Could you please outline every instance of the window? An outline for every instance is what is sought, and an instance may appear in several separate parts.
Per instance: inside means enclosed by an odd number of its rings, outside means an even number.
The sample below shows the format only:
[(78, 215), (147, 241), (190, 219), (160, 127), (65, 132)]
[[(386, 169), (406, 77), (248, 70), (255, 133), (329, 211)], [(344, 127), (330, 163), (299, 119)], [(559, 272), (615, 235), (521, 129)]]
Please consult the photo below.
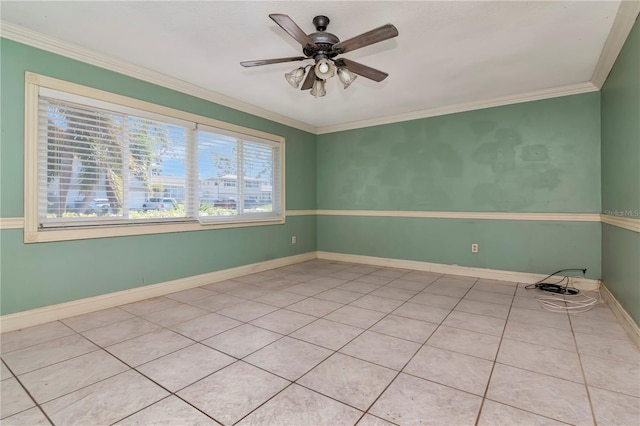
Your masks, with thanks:
[[(218, 226), (242, 226), (265, 223), (282, 223), (284, 219), (283, 168), (284, 140), (279, 137), (160, 106), (33, 74), (27, 74), (26, 171), (26, 206), (32, 206), (25, 214), (25, 242), (96, 237), (94, 230), (124, 226), (124, 231), (111, 231), (113, 235), (192, 230)], [(160, 225), (142, 229), (132, 230), (136, 225)], [(67, 232), (59, 238), (54, 236), (58, 230)]]
[(280, 195), (273, 191), (274, 185), (279, 188), (279, 173), (274, 172), (280, 168), (279, 148), (277, 143), (247, 137), (240, 139), (225, 130), (201, 126), (197, 132), (199, 182), (216, 182), (214, 192), (209, 188), (200, 191), (199, 204), (199, 216), (202, 221), (222, 216), (241, 214), (248, 216), (257, 216), (274, 213), (273, 198)]
[[(126, 219), (155, 220), (159, 218), (186, 218), (188, 214), (184, 204), (161, 203), (156, 196), (184, 196), (185, 179), (187, 167), (186, 145), (189, 131), (189, 123), (178, 125), (163, 121), (146, 119), (141, 115), (123, 114), (60, 99), (65, 95), (49, 91), (49, 96), (39, 96), (38, 175), (39, 186), (38, 209), (39, 226), (43, 228), (87, 224), (99, 220), (103, 222), (116, 222)], [(95, 200), (103, 200), (99, 209), (94, 206)]]

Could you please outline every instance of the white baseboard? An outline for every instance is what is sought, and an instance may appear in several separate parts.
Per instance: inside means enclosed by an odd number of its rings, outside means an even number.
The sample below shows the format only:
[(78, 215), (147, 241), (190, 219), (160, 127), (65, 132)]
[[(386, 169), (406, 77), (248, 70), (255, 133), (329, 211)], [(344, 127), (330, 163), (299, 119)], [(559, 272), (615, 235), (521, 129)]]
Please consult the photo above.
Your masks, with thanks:
[(63, 303), (6, 315), (0, 317), (0, 329), (3, 333), (83, 314), (142, 300), (221, 281), (306, 261), (316, 259), (316, 251), (302, 254), (286, 257), (188, 277), (151, 285)]
[[(317, 251), (317, 258), (322, 259), (387, 267), (401, 268), (447, 274), (502, 280), (515, 283), (534, 283), (546, 277), (546, 275), (538, 274), (468, 267), (398, 259), (385, 258)], [(598, 280), (579, 278), (571, 278), (571, 285), (582, 290), (591, 291), (600, 288), (602, 297), (608, 305), (635, 345), (640, 349), (640, 328), (603, 283)]]
[[(408, 260), (385, 258), (318, 251), (318, 258), (323, 259), (356, 263), (379, 266), (409, 269), (446, 274), (466, 276), (529, 284), (534, 283), (546, 277), (546, 275), (540, 274), (510, 271), (452, 265)], [(581, 279), (581, 282), (586, 283), (596, 288), (599, 284), (598, 280)]]
[[(390, 267), (499, 280), (516, 283), (535, 283), (546, 276), (538, 274), (451, 265), (417, 261), (317, 251), (246, 265), (127, 290), (63, 303), (6, 315), (0, 317), (0, 331), (3, 333), (117, 306), (221, 281), (315, 259), (322, 259), (379, 266)], [(622, 325), (635, 343), (640, 349), (640, 330), (633, 320), (606, 287), (601, 285), (602, 295)], [(579, 279), (583, 285), (596, 287), (601, 283), (596, 280)]]
[(601, 287), (602, 283), (598, 280), (594, 280), (577, 277), (569, 277), (569, 282), (570, 286), (583, 291), (597, 291)]
[(603, 283), (601, 287), (601, 294), (603, 299), (607, 303), (622, 326), (638, 349), (640, 349), (640, 329), (632, 318)]

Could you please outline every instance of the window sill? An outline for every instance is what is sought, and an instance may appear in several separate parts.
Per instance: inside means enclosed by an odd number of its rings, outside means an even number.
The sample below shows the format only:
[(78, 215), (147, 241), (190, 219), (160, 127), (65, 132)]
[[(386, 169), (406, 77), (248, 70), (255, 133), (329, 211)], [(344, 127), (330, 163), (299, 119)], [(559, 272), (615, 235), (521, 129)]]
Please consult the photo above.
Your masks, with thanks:
[(170, 233), (198, 231), (231, 228), (284, 224), (285, 218), (267, 218), (269, 219), (259, 220), (213, 223), (212, 222), (202, 223), (196, 221), (185, 223), (179, 223), (129, 224), (125, 225), (103, 226), (91, 228), (86, 227), (82, 228), (61, 228), (41, 230), (30, 232), (25, 229), (24, 238), (24, 243), (37, 243), (116, 237)]

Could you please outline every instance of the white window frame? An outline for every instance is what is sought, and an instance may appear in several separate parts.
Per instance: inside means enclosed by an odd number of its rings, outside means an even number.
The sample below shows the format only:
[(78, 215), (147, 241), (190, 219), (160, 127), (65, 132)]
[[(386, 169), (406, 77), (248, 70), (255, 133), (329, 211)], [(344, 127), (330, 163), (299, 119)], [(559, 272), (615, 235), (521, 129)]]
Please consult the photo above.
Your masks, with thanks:
[[(24, 148), (25, 152), (24, 175), (24, 243), (30, 243), (151, 234), (206, 230), (211, 229), (280, 224), (285, 223), (285, 138), (283, 137), (171, 108), (65, 81), (30, 72), (25, 72), (25, 119)], [(269, 141), (278, 144), (279, 149), (280, 191), (280, 203), (274, 206), (274, 215), (267, 217), (258, 217), (254, 216), (222, 218), (202, 222), (195, 219), (186, 218), (178, 222), (174, 219), (156, 221), (149, 223), (135, 223), (127, 221), (82, 227), (41, 228), (39, 225), (38, 208), (39, 181), (38, 176), (38, 107), (41, 88), (64, 92), (70, 96), (79, 96), (128, 108), (144, 111), (150, 114), (157, 114), (231, 132)], [(190, 171), (197, 181), (197, 170), (194, 166)], [(197, 192), (197, 185), (192, 185), (191, 190)], [(192, 144), (191, 149), (195, 149), (196, 144)]]

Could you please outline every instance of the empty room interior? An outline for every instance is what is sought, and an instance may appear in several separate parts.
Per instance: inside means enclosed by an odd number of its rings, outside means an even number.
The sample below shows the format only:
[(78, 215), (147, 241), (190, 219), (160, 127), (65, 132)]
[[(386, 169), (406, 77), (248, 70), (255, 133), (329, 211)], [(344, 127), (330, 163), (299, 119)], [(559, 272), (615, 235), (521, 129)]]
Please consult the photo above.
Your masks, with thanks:
[(2, 1), (0, 5), (0, 289), (1, 425), (568, 425), (640, 425), (640, 1), (254, 1)]

